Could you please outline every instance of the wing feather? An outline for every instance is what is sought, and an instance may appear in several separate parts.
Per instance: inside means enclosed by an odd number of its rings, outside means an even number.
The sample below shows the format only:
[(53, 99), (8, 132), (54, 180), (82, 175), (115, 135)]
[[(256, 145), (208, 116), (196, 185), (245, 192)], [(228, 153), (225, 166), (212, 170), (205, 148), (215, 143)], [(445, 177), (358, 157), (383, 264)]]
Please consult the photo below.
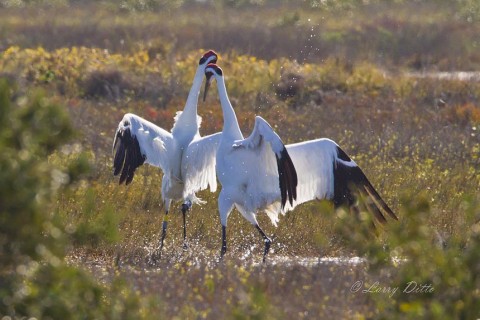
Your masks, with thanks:
[(165, 172), (169, 169), (169, 156), (166, 149), (173, 144), (173, 139), (170, 133), (142, 118), (132, 114), (126, 114), (123, 118), (119, 125), (115, 135), (113, 148), (115, 153), (114, 162), (114, 176), (120, 174), (119, 184), (124, 183), (128, 185), (133, 179), (135, 170), (145, 162), (160, 168)]
[(266, 156), (262, 157), (264, 163), (257, 166), (260, 168), (264, 168), (267, 170), (276, 164), (279, 177), (279, 185), (281, 197), (281, 207), (284, 208), (288, 200), (291, 206), (292, 205), (297, 196), (296, 190), (298, 181), (296, 170), (286, 148), (281, 139), (267, 122), (262, 117), (258, 116), (255, 119), (255, 126), (250, 136), (243, 140), (235, 141), (233, 148), (246, 148), (251, 149), (263, 154), (269, 150), (274, 152), (267, 152)]
[(203, 190), (209, 187), (211, 192), (215, 192), (217, 187), (216, 172), (215, 173), (216, 155), (217, 150), (221, 137), (221, 133), (216, 133), (211, 135), (195, 139), (190, 143), (187, 149), (183, 154), (182, 159), (182, 176), (185, 183), (184, 192), (184, 197), (188, 197), (194, 195), (194, 193), (200, 190)]
[(381, 207), (390, 217), (396, 220), (398, 220), (398, 218), (395, 214), (381, 197), (367, 178), (365, 176), (365, 186), (364, 186), (366, 190), (369, 194)]
[(332, 163), (335, 157), (337, 145), (332, 141), (328, 139), (317, 139), (299, 143), (287, 145), (286, 148), (292, 160), (296, 170), (298, 178), (297, 195), (296, 201), (291, 205), (287, 204), (285, 210), (290, 211), (298, 205), (302, 203), (317, 199), (332, 199), (334, 191), (334, 181)]
[(362, 170), (357, 165), (341, 148), (337, 146), (337, 157), (334, 162), (334, 174), (335, 182), (333, 202), (337, 206), (343, 205), (356, 206), (356, 199), (358, 195), (364, 198), (364, 203), (367, 209), (375, 218), (379, 223), (383, 224), (387, 222), (384, 214), (382, 210), (388, 214), (393, 219), (398, 220), (397, 216), (391, 210), (372, 185)]
[(286, 147), (292, 159), (298, 174), (298, 180), (297, 198), (293, 205), (287, 205), (286, 210), (292, 210), (296, 205), (316, 199), (325, 199), (332, 200), (336, 206), (345, 205), (354, 206), (356, 201), (355, 192), (360, 192), (365, 199), (366, 207), (380, 223), (385, 223), (386, 220), (382, 210), (388, 214), (393, 219), (397, 220), (397, 217), (381, 197), (372, 185), (364, 173), (352, 159), (332, 140), (323, 138), (323, 139), (312, 140), (300, 143), (288, 145)]
[(120, 144), (119, 145), (116, 151), (114, 159), (114, 176), (118, 175), (120, 172), (122, 168), (125, 161), (126, 154), (125, 151), (125, 146), (120, 140), (120, 133), (117, 132), (116, 137), (116, 142)]

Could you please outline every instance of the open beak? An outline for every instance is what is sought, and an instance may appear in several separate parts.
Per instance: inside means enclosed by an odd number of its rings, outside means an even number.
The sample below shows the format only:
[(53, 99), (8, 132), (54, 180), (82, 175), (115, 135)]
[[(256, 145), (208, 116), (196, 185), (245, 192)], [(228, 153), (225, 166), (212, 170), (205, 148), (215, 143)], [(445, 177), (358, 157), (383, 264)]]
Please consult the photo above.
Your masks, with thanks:
[(212, 73), (208, 73), (206, 76), (206, 81), (204, 89), (203, 101), (207, 100), (206, 99), (207, 94), (210, 87), (211, 83), (213, 79), (212, 77), (213, 75)]

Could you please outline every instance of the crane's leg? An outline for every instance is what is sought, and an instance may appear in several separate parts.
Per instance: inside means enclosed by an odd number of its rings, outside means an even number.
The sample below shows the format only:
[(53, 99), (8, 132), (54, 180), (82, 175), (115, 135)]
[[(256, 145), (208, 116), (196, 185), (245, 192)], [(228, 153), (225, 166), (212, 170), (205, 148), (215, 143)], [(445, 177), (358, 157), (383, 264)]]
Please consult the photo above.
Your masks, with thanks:
[(227, 250), (226, 230), (226, 226), (223, 226), (222, 224), (222, 238), (221, 255), (221, 259), (224, 256)]
[(169, 209), (171, 204), (171, 200), (169, 199), (165, 199), (165, 215), (162, 224), (162, 231), (159, 248), (156, 251), (152, 257), (152, 260), (155, 262), (159, 259), (161, 258), (161, 254), (164, 244), (164, 240), (166, 236), (166, 233), (168, 225), (168, 217)]
[(255, 225), (256, 228), (260, 233), (264, 240), (265, 244), (265, 246), (263, 258), (263, 263), (265, 263), (267, 254), (268, 254), (271, 244), (272, 241), (271, 240), (269, 237), (267, 237), (263, 230), (262, 230), (258, 224)]
[(166, 236), (166, 233), (168, 225), (168, 211), (166, 211), (165, 214), (162, 224), (162, 232), (161, 237), (159, 250), (161, 251), (163, 248), (164, 244), (164, 240)]
[(188, 246), (186, 238), (186, 212), (191, 208), (192, 204), (190, 200), (186, 200), (182, 206), (181, 210), (183, 215), (183, 238), (184, 242), (183, 245), (183, 249), (186, 250), (188, 249)]
[(255, 227), (260, 233), (264, 241), (265, 245), (263, 257), (263, 263), (265, 263), (267, 254), (268, 254), (271, 244), (272, 240), (268, 237), (266, 235), (262, 229), (260, 227), (256, 218), (256, 214), (253, 212), (247, 211), (243, 206), (236, 204), (235, 205), (236, 207), (244, 217), (246, 219), (255, 226)]
[(219, 195), (218, 205), (219, 207), (219, 212), (222, 228), (222, 241), (221, 253), (220, 255), (222, 259), (227, 250), (226, 229), (228, 216), (231, 212), (233, 208), (234, 203), (228, 195), (224, 190), (222, 190)]

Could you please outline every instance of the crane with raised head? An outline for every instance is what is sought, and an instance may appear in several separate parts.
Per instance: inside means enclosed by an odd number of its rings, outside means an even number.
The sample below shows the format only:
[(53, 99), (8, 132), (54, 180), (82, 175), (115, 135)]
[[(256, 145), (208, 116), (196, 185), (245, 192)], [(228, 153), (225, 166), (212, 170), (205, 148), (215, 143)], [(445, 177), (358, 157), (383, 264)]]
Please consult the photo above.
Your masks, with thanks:
[(174, 119), (174, 125), (170, 132), (136, 115), (129, 113), (125, 114), (119, 124), (115, 134), (113, 146), (114, 158), (114, 175), (120, 175), (119, 183), (127, 185), (131, 183), (134, 177), (135, 170), (144, 163), (160, 168), (163, 172), (161, 191), (165, 211), (159, 248), (153, 256), (154, 260), (160, 256), (166, 234), (168, 222), (168, 216), (172, 201), (182, 201), (183, 229), (184, 248), (187, 249), (186, 230), (186, 213), (194, 203), (203, 203), (194, 193), (209, 187), (212, 192), (216, 191), (217, 185), (215, 173), (215, 154), (220, 135), (219, 133), (201, 137), (199, 133), (201, 118), (197, 113), (198, 99), (203, 81), (205, 67), (210, 63), (217, 61), (217, 54), (210, 50), (200, 58), (189, 94), (183, 111), (178, 111)]
[(204, 96), (205, 97), (212, 79), (216, 79), (219, 97), (223, 113), (224, 123), (216, 156), (216, 173), (221, 185), (221, 189), (218, 200), (218, 206), (222, 229), (222, 238), (221, 257), (225, 254), (227, 249), (226, 230), (228, 217), (234, 207), (256, 228), (262, 237), (265, 244), (263, 258), (264, 262), (272, 241), (259, 226), (256, 216), (258, 211), (264, 210), (274, 222), (278, 213), (270, 208), (284, 208), (288, 200), (291, 206), (296, 199), (297, 175), (293, 163), (281, 139), (264, 119), (258, 116), (255, 119), (255, 126), (249, 137), (244, 138), (239, 126), (235, 112), (228, 97), (222, 69), (215, 64), (209, 64), (204, 71), (207, 79)]
[[(222, 186), (219, 198), (219, 210), (222, 226), (222, 245), (221, 256), (226, 252), (226, 228), (228, 216), (234, 205), (245, 218), (257, 227), (265, 241), (264, 260), (271, 242), (258, 225), (255, 212), (262, 210), (269, 216), (273, 224), (277, 225), (279, 214), (292, 210), (298, 205), (305, 202), (324, 199), (331, 200), (335, 207), (346, 206), (356, 213), (360, 211), (358, 197), (362, 197), (366, 210), (372, 213), (376, 221), (383, 224), (387, 222), (386, 216), (399, 220), (394, 213), (380, 196), (361, 169), (334, 141), (324, 138), (297, 143), (284, 146), (268, 124), (260, 117), (256, 117), (255, 127), (249, 138), (244, 139), (241, 132), (232, 106), (229, 100), (222, 69), (212, 62), (205, 69), (206, 82), (204, 96), (204, 100), (211, 82), (215, 78), (224, 118), (224, 126), (216, 159), (217, 163), (216, 172)], [(284, 173), (280, 178), (281, 201), (279, 201), (279, 195), (275, 181), (277, 172), (272, 167), (272, 150), (277, 157), (278, 173)], [(288, 194), (289, 202), (285, 201)]]

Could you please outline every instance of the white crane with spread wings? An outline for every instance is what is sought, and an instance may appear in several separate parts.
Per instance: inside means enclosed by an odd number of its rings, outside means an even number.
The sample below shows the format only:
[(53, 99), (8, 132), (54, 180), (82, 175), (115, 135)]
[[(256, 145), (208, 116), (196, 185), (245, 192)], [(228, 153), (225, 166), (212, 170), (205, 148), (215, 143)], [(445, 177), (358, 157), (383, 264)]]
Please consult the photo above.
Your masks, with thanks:
[(128, 185), (133, 179), (135, 170), (144, 163), (159, 167), (163, 172), (161, 194), (165, 208), (165, 217), (163, 221), (160, 247), (154, 258), (160, 256), (166, 234), (169, 210), (172, 200), (183, 201), (182, 207), (184, 234), (184, 248), (187, 248), (186, 237), (186, 213), (193, 203), (202, 203), (200, 199), (196, 197), (195, 192), (209, 187), (212, 192), (216, 191), (217, 185), (215, 173), (215, 154), (220, 137), (220, 133), (201, 137), (199, 133), (201, 118), (197, 114), (198, 99), (203, 80), (205, 67), (211, 62), (217, 62), (217, 54), (213, 51), (208, 51), (200, 59), (188, 97), (183, 112), (177, 112), (173, 129), (169, 132), (138, 116), (130, 113), (125, 114), (117, 129), (113, 143), (114, 159), (114, 176), (120, 174), (119, 183)]
[(219, 196), (218, 205), (222, 229), (222, 241), (221, 256), (225, 255), (227, 248), (226, 233), (227, 219), (234, 206), (260, 232), (265, 244), (263, 259), (264, 261), (271, 244), (271, 240), (260, 227), (256, 218), (257, 211), (265, 210), (272, 220), (276, 220), (275, 213), (269, 208), (274, 207), (284, 208), (288, 200), (291, 206), (296, 198), (297, 178), (295, 168), (285, 147), (280, 138), (263, 118), (256, 116), (255, 121), (255, 126), (249, 137), (245, 139), (239, 127), (235, 112), (228, 98), (222, 69), (214, 64), (209, 64), (204, 71), (207, 79), (204, 98), (206, 96), (212, 77), (216, 78), (219, 97), (223, 112), (224, 124), (216, 157), (216, 174), (222, 186)]
[[(327, 199), (332, 201), (336, 207), (346, 205), (353, 211), (359, 212), (357, 198), (359, 194), (365, 199), (366, 209), (373, 214), (376, 220), (381, 223), (386, 223), (385, 213), (395, 220), (399, 219), (379, 195), (360, 168), (335, 142), (329, 139), (317, 139), (284, 146), (263, 118), (257, 117), (254, 129), (249, 138), (244, 139), (239, 128), (235, 113), (228, 98), (222, 69), (213, 63), (206, 66), (205, 73), (207, 79), (204, 96), (205, 99), (211, 80), (215, 77), (224, 117), (224, 127), (216, 157), (217, 164), (216, 173), (222, 185), (222, 190), (219, 197), (219, 211), (223, 230), (221, 256), (226, 252), (226, 231), (227, 219), (234, 205), (244, 217), (257, 227), (265, 241), (264, 261), (271, 241), (258, 226), (256, 212), (262, 210), (269, 216), (273, 224), (277, 225), (279, 213), (284, 213), (307, 201)], [(284, 174), (282, 188), (282, 176), (280, 175), (281, 202), (279, 201), (280, 193), (276, 181), (278, 174), (274, 167), (273, 152), (279, 162), (278, 172)], [(285, 201), (288, 194), (289, 202)]]

